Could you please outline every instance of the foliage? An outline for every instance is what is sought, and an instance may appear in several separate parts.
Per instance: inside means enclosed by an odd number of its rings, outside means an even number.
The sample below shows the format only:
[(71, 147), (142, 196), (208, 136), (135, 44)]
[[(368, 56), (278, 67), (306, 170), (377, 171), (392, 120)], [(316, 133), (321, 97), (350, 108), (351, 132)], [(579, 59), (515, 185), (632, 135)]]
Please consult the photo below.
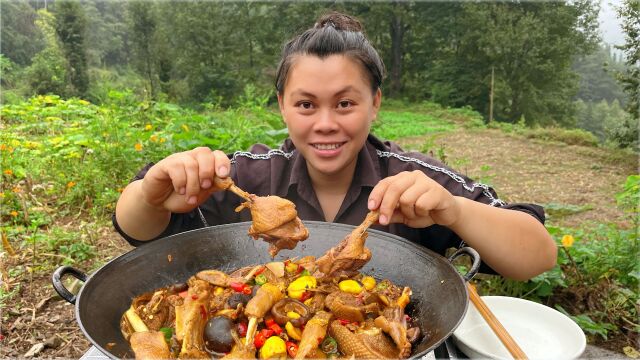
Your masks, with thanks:
[[(627, 210), (633, 226), (615, 224), (599, 224), (579, 229), (572, 229), (549, 225), (546, 227), (558, 245), (558, 263), (553, 269), (525, 282), (519, 282), (492, 277), (483, 283), (486, 290), (491, 293), (527, 298), (532, 300), (554, 304), (562, 311), (573, 315), (572, 317), (587, 333), (607, 338), (609, 332), (621, 329), (626, 333), (640, 333), (640, 325), (638, 323), (640, 295), (637, 291), (640, 281), (640, 264), (636, 261), (640, 253), (640, 243), (637, 230), (639, 213), (638, 203), (640, 191), (640, 176), (634, 175), (628, 177), (623, 189), (617, 196), (619, 204), (622, 208)], [(590, 294), (580, 290), (585, 288), (596, 290)]]
[(37, 18), (36, 11), (29, 4), (26, 0), (20, 0), (6, 1), (0, 1), (0, 12), (2, 28), (2, 55), (9, 59), (14, 63), (20, 66), (26, 66), (31, 64), (33, 57), (45, 47), (45, 40), (42, 33), (35, 23)]
[(619, 80), (623, 86), (624, 91), (628, 94), (628, 101), (627, 108), (629, 112), (636, 121), (630, 123), (630, 129), (637, 140), (638, 134), (638, 125), (637, 121), (640, 117), (640, 20), (640, 2), (632, 0), (624, 0), (620, 6), (616, 9), (619, 17), (622, 22), (622, 28), (625, 34), (625, 44), (616, 48), (622, 49), (625, 55), (625, 61), (628, 67), (624, 73), (619, 73)]
[(454, 130), (455, 126), (448, 122), (429, 114), (423, 114), (411, 112), (395, 112), (379, 111), (379, 119), (373, 122), (372, 131), (376, 136), (386, 140), (395, 140), (402, 137), (423, 135)]
[(46, 42), (46, 47), (32, 58), (32, 64), (25, 71), (25, 80), (34, 94), (40, 94), (55, 93), (63, 96), (67, 94), (66, 80), (67, 74), (67, 63), (61, 50), (55, 31), (55, 18), (52, 14), (45, 10), (39, 10), (36, 23), (44, 35)]
[(60, 41), (61, 47), (67, 61), (67, 71), (69, 91), (71, 95), (78, 96), (84, 96), (89, 86), (89, 81), (87, 73), (87, 67), (85, 37), (85, 30), (87, 23), (84, 12), (84, 8), (78, 1), (63, 0), (55, 3), (55, 13), (56, 19), (55, 26), (56, 32)]
[[(131, 93), (111, 91), (109, 104), (98, 106), (79, 99), (64, 100), (52, 95), (34, 97), (25, 102), (1, 107), (1, 114), (9, 129), (0, 135), (0, 145), (3, 153), (1, 166), (4, 172), (2, 219), (21, 222), (28, 221), (19, 215), (25, 212), (19, 195), (36, 191), (27, 184), (47, 184), (36, 192), (43, 196), (55, 197), (61, 213), (87, 211), (103, 213), (112, 210), (121, 189), (133, 175), (134, 171), (150, 161), (155, 161), (170, 154), (202, 145), (227, 151), (246, 149), (252, 144), (260, 142), (275, 146), (286, 137), (286, 131), (280, 131), (284, 125), (276, 114), (263, 107), (268, 96), (251, 100), (245, 98), (239, 107), (223, 111), (212, 108), (199, 112), (182, 108), (173, 104), (158, 102), (137, 102)], [(29, 206), (30, 198), (25, 195), (24, 199)]]
[(616, 80), (616, 72), (624, 71), (625, 67), (622, 57), (618, 57), (612, 50), (611, 45), (600, 44), (594, 52), (581, 56), (572, 64), (572, 68), (579, 76), (579, 88), (575, 98), (587, 102), (598, 102), (605, 100), (609, 103), (616, 101), (620, 102), (625, 100), (625, 96), (620, 85)]

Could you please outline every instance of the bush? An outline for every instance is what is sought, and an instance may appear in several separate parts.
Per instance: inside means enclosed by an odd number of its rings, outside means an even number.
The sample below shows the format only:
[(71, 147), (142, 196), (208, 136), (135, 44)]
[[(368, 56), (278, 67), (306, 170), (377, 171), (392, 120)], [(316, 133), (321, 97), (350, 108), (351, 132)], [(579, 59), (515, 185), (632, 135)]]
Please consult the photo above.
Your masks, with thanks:
[(598, 145), (598, 138), (590, 132), (579, 129), (568, 129), (551, 127), (549, 128), (541, 128), (529, 129), (524, 132), (524, 135), (528, 138), (533, 138), (545, 140), (557, 141), (565, 143), (569, 145), (596, 146)]

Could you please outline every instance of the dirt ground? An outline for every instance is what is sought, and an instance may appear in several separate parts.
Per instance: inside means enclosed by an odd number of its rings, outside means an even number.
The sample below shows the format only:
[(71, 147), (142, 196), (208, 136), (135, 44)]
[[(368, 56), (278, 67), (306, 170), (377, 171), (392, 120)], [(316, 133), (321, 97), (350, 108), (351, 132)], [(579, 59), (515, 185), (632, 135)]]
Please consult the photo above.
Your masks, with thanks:
[[(495, 130), (447, 133), (440, 136), (434, 142), (434, 152), (443, 147), (449, 164), (475, 178), (487, 178), (497, 190), (500, 197), (507, 202), (531, 202), (541, 204), (553, 203), (566, 205), (587, 206), (591, 209), (553, 221), (558, 225), (573, 226), (589, 221), (600, 222), (615, 221), (622, 215), (615, 205), (614, 194), (619, 191), (627, 175), (638, 172), (637, 158), (630, 156), (612, 157), (599, 149), (537, 142), (507, 135)], [(33, 270), (11, 283), (0, 284), (7, 289), (20, 286), (19, 293), (6, 308), (0, 309), (1, 324), (0, 331), (0, 358), (18, 357), (79, 358), (91, 345), (75, 323), (73, 306), (57, 296), (51, 285), (51, 275), (57, 260), (53, 254), (41, 254), (35, 257), (27, 248), (15, 256), (0, 258), (0, 269), (5, 280), (7, 270), (19, 266), (29, 267)], [(110, 259), (131, 249), (106, 223), (101, 229), (95, 245), (98, 252), (97, 260), (74, 265), (90, 273)], [(402, 142), (405, 148), (420, 148), (426, 139), (407, 139)], [(82, 219), (71, 219), (66, 226), (78, 227)], [(621, 351), (619, 344), (612, 343), (612, 350)]]

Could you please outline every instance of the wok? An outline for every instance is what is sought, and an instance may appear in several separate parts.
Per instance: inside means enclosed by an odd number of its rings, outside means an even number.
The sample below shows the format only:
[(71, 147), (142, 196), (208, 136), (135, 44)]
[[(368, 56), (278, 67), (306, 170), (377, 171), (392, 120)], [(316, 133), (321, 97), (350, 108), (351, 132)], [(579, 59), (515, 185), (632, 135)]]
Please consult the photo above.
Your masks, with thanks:
[[(139, 294), (172, 284), (184, 282), (197, 272), (205, 269), (234, 270), (240, 267), (272, 261), (265, 242), (252, 240), (247, 234), (249, 221), (194, 230), (174, 235), (148, 243), (114, 259), (89, 276), (74, 268), (67, 266), (60, 267), (53, 274), (53, 285), (57, 292), (70, 303), (74, 303), (77, 322), (86, 336), (98, 349), (111, 358), (133, 357), (128, 343), (121, 334), (119, 324), (122, 314), (128, 309), (133, 298)], [(472, 248), (462, 248), (448, 260), (433, 252), (394, 235), (370, 229), (366, 244), (372, 253), (372, 259), (361, 271), (379, 279), (386, 278), (399, 285), (412, 287), (413, 295), (407, 312), (417, 323), (425, 335), (413, 348), (412, 357), (419, 358), (439, 345), (456, 329), (467, 311), (468, 299), (465, 281), (473, 277), (478, 270), (480, 261), (478, 254)], [(354, 227), (349, 225), (309, 221), (304, 221), (310, 232), (309, 239), (299, 244), (295, 250), (282, 250), (275, 259), (281, 259), (309, 255), (320, 256), (351, 232)], [(471, 270), (462, 278), (450, 263), (455, 258), (465, 253), (473, 259)], [(77, 296), (70, 293), (61, 282), (66, 274), (85, 281)]]

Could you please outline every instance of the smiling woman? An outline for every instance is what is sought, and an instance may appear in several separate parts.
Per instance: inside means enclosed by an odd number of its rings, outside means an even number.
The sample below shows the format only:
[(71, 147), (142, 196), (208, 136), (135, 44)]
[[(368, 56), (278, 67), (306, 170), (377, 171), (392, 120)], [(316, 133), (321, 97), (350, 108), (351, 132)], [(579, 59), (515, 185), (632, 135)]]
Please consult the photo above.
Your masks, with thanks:
[(315, 25), (285, 44), (277, 71), (276, 86), (280, 110), (290, 136), (279, 149), (271, 149), (263, 145), (254, 145), (248, 152), (240, 151), (229, 154), (203, 147), (173, 155), (145, 167), (123, 192), (118, 202), (114, 219), (115, 228), (135, 246), (146, 241), (201, 227), (250, 220), (248, 211), (235, 212), (243, 199), (213, 186), (215, 178), (231, 178), (240, 187), (258, 196), (277, 195), (293, 202), (301, 219), (353, 224), (360, 224), (370, 210), (378, 210), (380, 215), (375, 228), (395, 234), (442, 254), (449, 248), (469, 245), (477, 249), (485, 263), (483, 270), (518, 279), (528, 279), (555, 265), (556, 247), (543, 225), (545, 213), (541, 207), (530, 204), (507, 204), (499, 199), (494, 190), (457, 173), (424, 154), (404, 151), (394, 143), (381, 141), (369, 133), (381, 105), (381, 86), (385, 71), (381, 58), (366, 37), (359, 21), (347, 15), (332, 12), (320, 18)]

